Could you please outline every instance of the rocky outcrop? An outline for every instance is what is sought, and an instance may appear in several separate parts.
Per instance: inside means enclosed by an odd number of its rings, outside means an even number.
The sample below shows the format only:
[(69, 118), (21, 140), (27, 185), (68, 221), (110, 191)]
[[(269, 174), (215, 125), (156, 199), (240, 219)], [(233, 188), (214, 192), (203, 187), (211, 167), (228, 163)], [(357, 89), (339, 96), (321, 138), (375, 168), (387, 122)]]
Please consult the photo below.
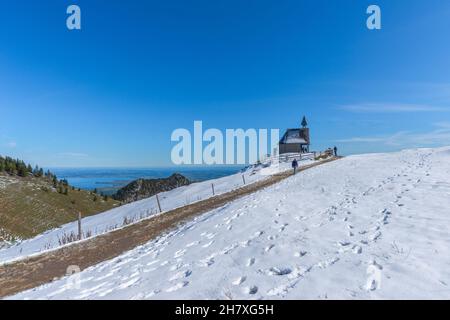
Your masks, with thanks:
[(136, 201), (150, 197), (158, 193), (171, 190), (182, 186), (189, 185), (190, 183), (189, 179), (180, 174), (176, 173), (167, 178), (155, 179), (139, 179), (132, 182), (117, 191), (117, 193), (113, 195), (114, 199), (124, 202), (129, 202)]

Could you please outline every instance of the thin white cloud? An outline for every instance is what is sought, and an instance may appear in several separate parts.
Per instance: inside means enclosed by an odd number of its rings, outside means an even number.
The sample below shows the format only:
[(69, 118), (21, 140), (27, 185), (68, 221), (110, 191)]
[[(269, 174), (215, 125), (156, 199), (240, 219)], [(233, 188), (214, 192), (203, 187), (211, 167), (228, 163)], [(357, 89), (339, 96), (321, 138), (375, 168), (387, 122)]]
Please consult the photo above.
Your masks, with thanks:
[(343, 143), (380, 143), (389, 146), (407, 147), (412, 146), (416, 147), (419, 146), (442, 145), (450, 145), (450, 122), (440, 122), (433, 125), (437, 128), (429, 132), (421, 133), (416, 133), (408, 131), (403, 131), (390, 135), (378, 136), (356, 137), (336, 140), (336, 142)]
[(11, 141), (7, 143), (6, 146), (10, 148), (15, 148), (17, 147), (17, 143), (15, 141)]
[(450, 107), (435, 106), (427, 105), (406, 104), (384, 103), (364, 103), (362, 104), (358, 104), (346, 105), (338, 107), (338, 109), (349, 112), (362, 113), (391, 113), (414, 112), (450, 112)]
[(352, 143), (369, 142), (377, 142), (384, 141), (384, 138), (382, 137), (351, 137), (353, 138), (342, 139), (336, 140), (336, 142), (343, 143)]
[(89, 155), (84, 153), (72, 152), (62, 152), (64, 153), (60, 153), (57, 155), (61, 157), (72, 158), (84, 158), (89, 157)]
[(434, 123), (434, 126), (440, 129), (437, 130), (450, 130), (450, 122), (436, 122), (438, 123)]

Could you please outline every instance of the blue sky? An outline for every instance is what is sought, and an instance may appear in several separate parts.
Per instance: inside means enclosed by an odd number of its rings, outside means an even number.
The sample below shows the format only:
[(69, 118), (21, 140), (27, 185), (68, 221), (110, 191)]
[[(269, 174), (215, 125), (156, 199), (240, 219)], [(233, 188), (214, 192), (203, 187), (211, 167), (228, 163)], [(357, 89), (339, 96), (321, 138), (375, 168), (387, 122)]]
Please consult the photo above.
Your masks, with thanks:
[[(17, 157), (45, 166), (170, 166), (171, 134), (175, 128), (192, 128), (194, 120), (202, 120), (205, 128), (284, 128), (297, 126), (304, 114), (308, 117), (312, 133), (312, 148), (317, 150), (336, 145), (345, 154), (399, 150), (408, 147), (450, 145), (450, 13), (450, 2), (446, 0), (414, 1), (346, 0), (240, 1), (236, 0), (212, 1), (73, 0), (21, 1), (4, 2), (0, 11), (0, 154)], [(82, 31), (69, 31), (66, 27), (66, 7), (77, 3), (82, 9)], [(366, 28), (366, 8), (371, 4), (380, 5), (382, 12), (382, 30), (372, 32)]]

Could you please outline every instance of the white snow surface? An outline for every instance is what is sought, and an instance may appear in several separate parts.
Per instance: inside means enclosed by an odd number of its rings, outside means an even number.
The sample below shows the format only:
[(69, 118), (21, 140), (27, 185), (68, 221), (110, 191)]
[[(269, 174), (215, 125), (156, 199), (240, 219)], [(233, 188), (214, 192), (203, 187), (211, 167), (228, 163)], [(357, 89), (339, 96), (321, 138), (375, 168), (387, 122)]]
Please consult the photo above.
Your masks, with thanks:
[[(246, 184), (250, 184), (263, 179), (276, 172), (290, 169), (290, 163), (272, 163), (273, 160), (268, 159), (264, 166), (251, 166), (244, 172), (216, 179), (195, 183), (158, 194), (163, 212), (195, 202), (212, 197), (212, 184), (214, 184), (215, 195), (221, 194), (242, 187), (244, 183), (241, 175), (244, 175)], [(82, 221), (82, 229), (84, 234), (94, 236), (99, 235), (124, 226), (153, 216), (159, 213), (156, 197), (152, 197), (109, 210), (99, 214), (83, 218)], [(78, 234), (78, 224), (76, 221), (64, 225), (58, 228), (47, 231), (31, 239), (19, 242), (15, 245), (2, 249), (0, 245), (0, 265), (59, 248), (67, 244), (62, 241), (66, 236)], [(313, 163), (313, 160), (305, 160), (298, 163), (302, 166)]]
[(450, 298), (450, 148), (408, 150), (395, 153), (351, 156), (304, 171), (277, 184), (237, 200), (200, 216), (175, 230), (111, 260), (89, 268), (80, 273), (16, 295), (11, 299), (347, 299), (423, 299)]

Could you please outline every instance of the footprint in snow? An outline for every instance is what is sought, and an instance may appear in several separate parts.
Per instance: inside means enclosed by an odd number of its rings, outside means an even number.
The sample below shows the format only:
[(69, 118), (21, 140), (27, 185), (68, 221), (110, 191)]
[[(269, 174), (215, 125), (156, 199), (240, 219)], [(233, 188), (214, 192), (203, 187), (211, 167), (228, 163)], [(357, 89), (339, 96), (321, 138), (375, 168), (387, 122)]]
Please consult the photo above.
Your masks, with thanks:
[(369, 261), (368, 265), (371, 266), (372, 266), (378, 269), (379, 270), (383, 270), (383, 266), (381, 264), (377, 263), (378, 262), (374, 259), (373, 259)]
[(213, 240), (208, 243), (202, 246), (204, 248), (206, 248), (210, 246), (214, 243), (214, 240)]
[(102, 276), (95, 278), (94, 281), (99, 282), (97, 281), (101, 281), (114, 275), (116, 273), (113, 271), (110, 272)]
[(345, 247), (351, 244), (350, 243), (349, 241), (342, 240), (344, 241), (340, 241), (338, 242), (338, 246), (343, 247)]
[(147, 293), (144, 294), (144, 299), (147, 299), (152, 297), (160, 293), (162, 291), (158, 289), (156, 290), (152, 290), (151, 292)]
[(190, 283), (187, 281), (182, 281), (184, 282), (180, 282), (171, 287), (170, 287), (164, 291), (168, 292), (173, 292), (178, 290), (182, 288), (187, 286)]
[(261, 231), (257, 231), (259, 232), (255, 232), (254, 236), (253, 234), (253, 239), (254, 239), (260, 236), (265, 232)]
[(267, 272), (268, 275), (272, 275), (281, 276), (290, 274), (292, 271), (293, 270), (287, 267), (279, 267), (281, 268), (275, 267), (271, 267)]
[(250, 245), (251, 241), (252, 240), (248, 240), (240, 242), (240, 246), (243, 247), (248, 247)]
[(203, 259), (199, 261), (199, 265), (203, 267), (208, 267), (215, 263), (214, 258), (210, 257), (207, 258)]
[(356, 244), (353, 248), (353, 253), (357, 254), (361, 254), (362, 252), (362, 247), (357, 245)]
[(383, 216), (383, 218), (379, 221), (384, 224), (385, 224), (385, 225), (389, 223), (388, 220), (389, 216), (387, 215)]
[(170, 278), (169, 277), (169, 281), (179, 280), (180, 279), (189, 277), (192, 273), (192, 271), (190, 270), (184, 270), (186, 271), (182, 271), (175, 274)]
[(216, 233), (210, 233), (204, 236), (208, 239), (213, 239), (216, 235)]
[(252, 295), (256, 294), (258, 290), (258, 287), (256, 286), (250, 286), (252, 287), (247, 287), (243, 289), (244, 293)]
[(317, 266), (323, 269), (324, 269), (334, 264), (340, 260), (338, 257), (334, 257), (318, 263)]
[(252, 266), (255, 262), (255, 258), (250, 258), (247, 263), (247, 267), (248, 267)]
[(300, 251), (295, 253), (294, 252), (294, 257), (302, 257), (306, 255), (308, 253), (305, 251)]
[(186, 247), (191, 247), (199, 244), (201, 242), (199, 241), (196, 241), (192, 242), (186, 245)]
[(382, 235), (381, 232), (377, 231), (379, 232), (377, 232), (373, 234), (369, 237), (369, 240), (374, 242), (374, 241), (378, 240), (381, 236)]
[(103, 290), (99, 290), (97, 294), (98, 297), (103, 297), (111, 293), (116, 289), (114, 288), (110, 288)]
[(246, 281), (246, 276), (242, 276), (238, 278), (231, 283), (236, 286), (240, 285), (244, 282)]
[(188, 266), (190, 264), (186, 264), (182, 263), (182, 259), (180, 262), (176, 264), (169, 268), (171, 269), (168, 270), (172, 271), (175, 271)]
[(138, 282), (141, 278), (139, 277), (135, 277), (137, 278), (133, 278), (126, 282), (121, 284), (121, 285), (118, 286), (119, 289), (123, 289), (128, 288), (132, 286)]
[(289, 289), (289, 286), (285, 285), (281, 285), (281, 286), (274, 288), (268, 290), (267, 293), (268, 296), (283, 295), (287, 293)]
[(238, 244), (232, 244), (232, 245), (225, 247), (221, 252), (220, 250), (220, 254), (226, 255), (227, 254), (228, 254), (237, 247), (238, 247)]
[(175, 251), (174, 258), (178, 258), (182, 256), (186, 253), (186, 249), (182, 249), (184, 250), (178, 250), (176, 253)]

